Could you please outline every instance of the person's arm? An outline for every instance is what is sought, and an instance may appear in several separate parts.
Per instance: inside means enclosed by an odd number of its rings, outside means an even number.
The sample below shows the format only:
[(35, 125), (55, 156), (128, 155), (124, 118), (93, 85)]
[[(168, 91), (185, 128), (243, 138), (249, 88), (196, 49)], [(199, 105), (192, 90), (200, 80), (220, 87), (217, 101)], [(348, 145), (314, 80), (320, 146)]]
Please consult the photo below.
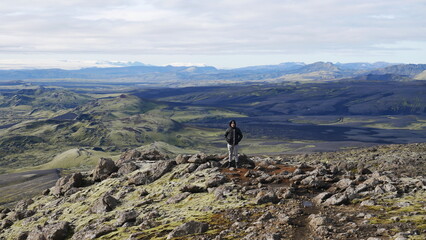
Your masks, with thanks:
[(242, 132), (238, 127), (238, 133), (237, 134), (238, 138), (237, 139), (238, 141), (236, 142), (240, 142), (242, 140), (243, 136)]

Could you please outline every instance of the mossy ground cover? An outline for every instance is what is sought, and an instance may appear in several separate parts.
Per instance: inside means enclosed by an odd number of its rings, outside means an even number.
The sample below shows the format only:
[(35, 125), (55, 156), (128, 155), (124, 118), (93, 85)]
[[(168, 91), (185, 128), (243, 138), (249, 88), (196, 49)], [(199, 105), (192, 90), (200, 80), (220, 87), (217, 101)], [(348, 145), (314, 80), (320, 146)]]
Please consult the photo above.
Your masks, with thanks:
[(370, 220), (370, 224), (379, 224), (395, 226), (393, 234), (406, 230), (411, 230), (416, 229), (420, 235), (411, 236), (410, 239), (426, 239), (426, 191), (422, 190), (415, 193), (397, 198), (385, 198), (377, 202), (375, 206), (366, 207), (374, 212), (378, 215)]
[[(51, 196), (40, 196), (34, 198), (34, 203), (30, 205), (29, 209), (39, 210), (33, 218), (38, 220), (29, 222), (25, 219), (18, 221), (2, 235), (12, 239), (23, 231), (31, 231), (37, 225), (42, 225), (54, 215), (57, 221), (69, 221), (74, 227), (75, 233), (103, 218), (101, 226), (115, 226), (119, 213), (128, 210), (134, 210), (140, 213), (139, 218), (144, 219), (155, 210), (159, 215), (154, 219), (159, 224), (154, 227), (144, 229), (137, 226), (125, 228), (119, 227), (114, 231), (97, 239), (126, 239), (132, 234), (138, 234), (143, 239), (165, 239), (166, 234), (183, 223), (193, 220), (207, 222), (210, 226), (208, 234), (214, 235), (219, 230), (223, 230), (226, 222), (218, 222), (218, 211), (231, 208), (238, 208), (244, 206), (249, 206), (251, 202), (240, 197), (238, 193), (233, 190), (226, 199), (217, 199), (213, 193), (204, 192), (192, 194), (178, 203), (172, 203), (166, 202), (169, 198), (181, 193), (180, 189), (184, 186), (190, 184), (204, 186), (205, 180), (218, 173), (209, 168), (186, 177), (177, 177), (187, 168), (188, 164), (177, 165), (173, 170), (154, 182), (146, 185), (138, 186), (129, 186), (124, 178), (110, 178), (94, 185), (84, 188), (68, 197), (58, 198)], [(120, 200), (120, 204), (112, 211), (100, 214), (91, 213), (90, 209), (96, 201), (107, 193), (111, 193), (116, 198)], [(149, 192), (148, 196), (141, 196), (141, 192)], [(139, 204), (147, 199), (151, 203)]]

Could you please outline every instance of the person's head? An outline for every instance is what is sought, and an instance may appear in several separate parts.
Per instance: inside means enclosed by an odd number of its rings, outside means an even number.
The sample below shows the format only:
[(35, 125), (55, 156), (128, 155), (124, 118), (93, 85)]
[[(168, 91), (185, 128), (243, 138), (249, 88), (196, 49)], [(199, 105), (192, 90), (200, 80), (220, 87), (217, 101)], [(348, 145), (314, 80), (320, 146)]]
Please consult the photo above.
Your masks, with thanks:
[(236, 126), (236, 121), (235, 120), (231, 120), (229, 123), (229, 126), (233, 128), (237, 127)]

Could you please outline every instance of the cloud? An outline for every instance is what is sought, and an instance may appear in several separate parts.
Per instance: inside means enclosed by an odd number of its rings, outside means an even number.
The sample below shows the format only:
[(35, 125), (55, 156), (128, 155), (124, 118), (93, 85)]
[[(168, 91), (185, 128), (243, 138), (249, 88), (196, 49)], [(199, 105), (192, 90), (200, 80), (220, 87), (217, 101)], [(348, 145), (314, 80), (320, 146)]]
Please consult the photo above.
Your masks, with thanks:
[(390, 0), (369, 1), (313, 0), (220, 0), (216, 1), (196, 0), (158, 0), (144, 1), (98, 0), (85, 1), (43, 0), (39, 1), (19, 0), (13, 1), (7, 0), (0, 8), (0, 54), (30, 54), (35, 53), (56, 54), (169, 55), (215, 55), (250, 54), (257, 55), (280, 54), (338, 53), (361, 52), (368, 54), (382, 46), (412, 41), (425, 43), (426, 35), (426, 20), (423, 15), (426, 9), (425, 1), (413, 0), (404, 1)]

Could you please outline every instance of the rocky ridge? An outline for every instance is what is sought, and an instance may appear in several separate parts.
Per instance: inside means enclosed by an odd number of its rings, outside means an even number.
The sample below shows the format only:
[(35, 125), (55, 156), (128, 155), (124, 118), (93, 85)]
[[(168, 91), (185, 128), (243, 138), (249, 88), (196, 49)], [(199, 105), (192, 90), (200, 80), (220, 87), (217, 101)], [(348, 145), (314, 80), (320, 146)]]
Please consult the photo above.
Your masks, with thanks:
[(333, 239), (426, 239), (426, 178), (423, 173), (426, 144), (390, 145), (331, 153), (268, 157), (248, 157), (242, 154), (240, 169), (228, 168), (225, 156), (200, 154), (180, 155), (173, 159), (154, 150), (145, 152), (134, 150), (126, 151), (116, 162), (103, 157), (92, 172), (70, 174), (59, 179), (54, 188), (44, 191), (43, 195), (17, 203), (14, 208), (0, 208), (0, 239), (130, 239)]

